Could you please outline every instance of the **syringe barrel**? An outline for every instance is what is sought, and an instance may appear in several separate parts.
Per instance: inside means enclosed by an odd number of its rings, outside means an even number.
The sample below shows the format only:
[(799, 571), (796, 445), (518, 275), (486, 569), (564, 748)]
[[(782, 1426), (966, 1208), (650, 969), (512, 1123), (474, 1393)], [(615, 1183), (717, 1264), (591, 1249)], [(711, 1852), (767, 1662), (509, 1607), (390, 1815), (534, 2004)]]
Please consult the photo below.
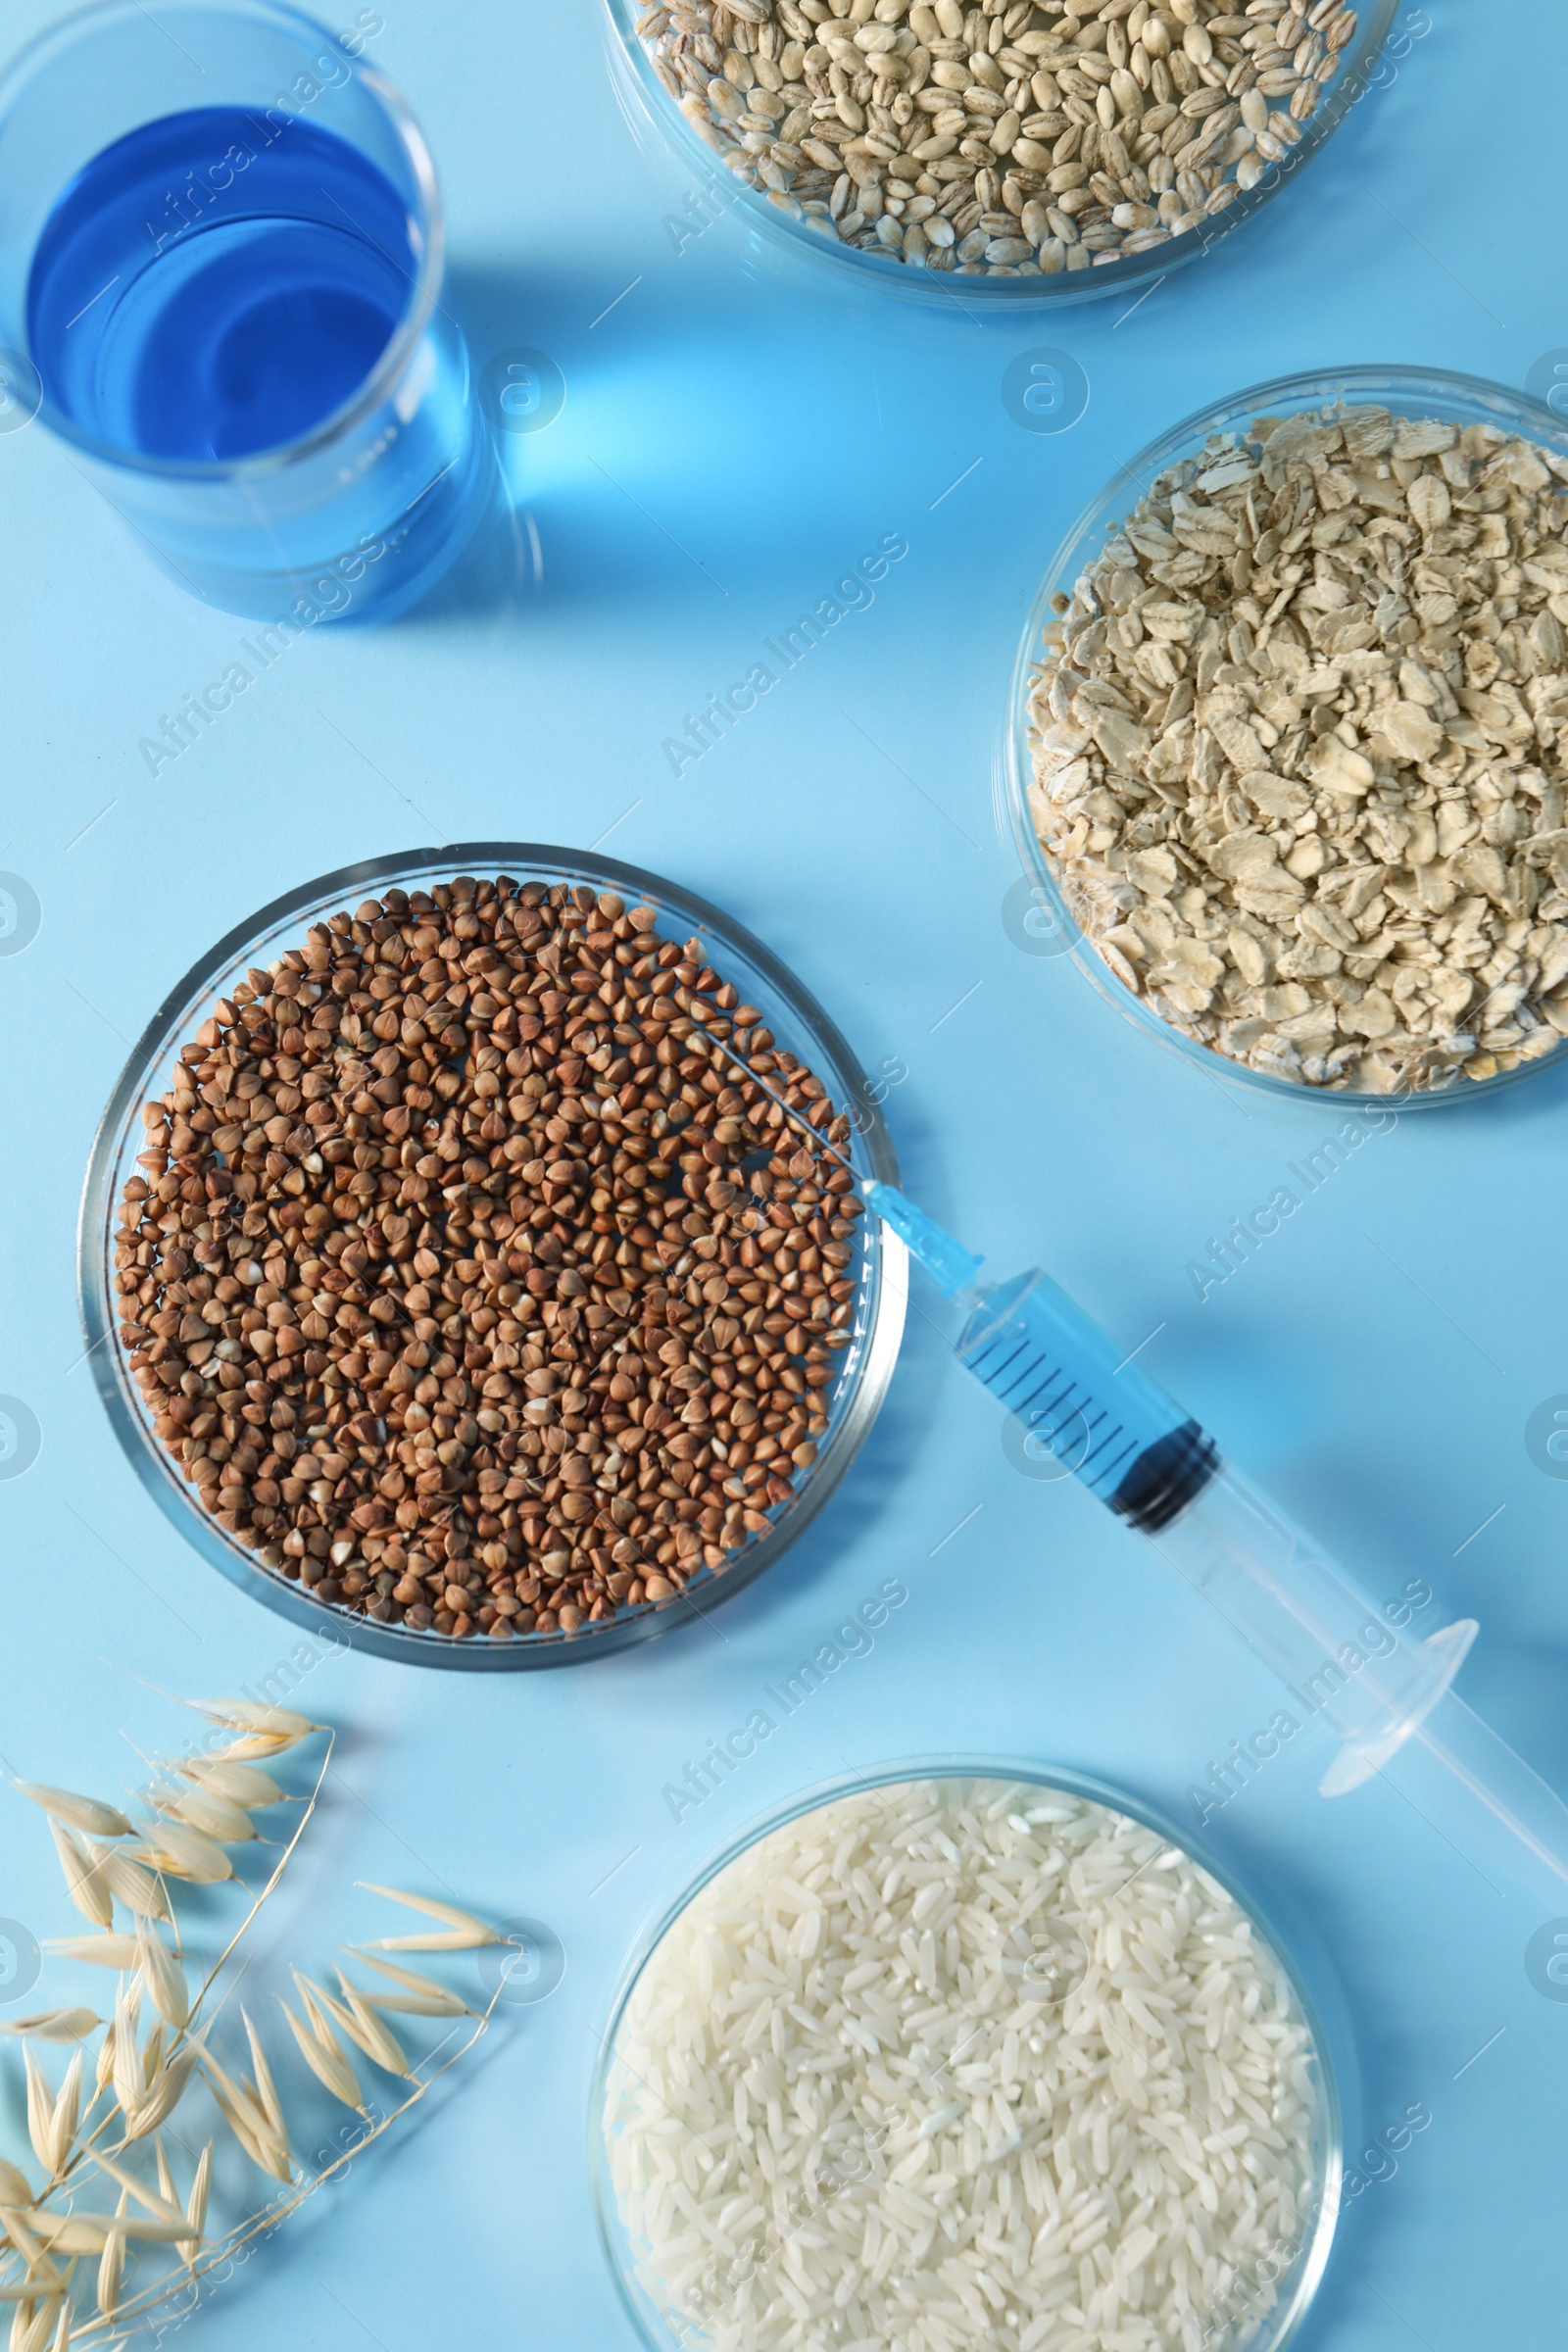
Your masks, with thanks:
[(1027, 1440), (1078, 1477), (1098, 1497), (1144, 1533), (1157, 1533), (1198, 1494), (1217, 1460), (1216, 1448), (1198, 1424), (1083, 1312), (1050, 1276), (1033, 1268), (985, 1294), (957, 1341), (957, 1356), (1026, 1429)]
[(1211, 1438), (1045, 1274), (1033, 1269), (982, 1296), (956, 1345), (959, 1358), (1026, 1429), (1028, 1443), (1058, 1462), (1155, 1544), (1285, 1682), (1304, 1717), (1324, 1717), (1344, 1743), (1324, 1787), (1330, 1792), (1353, 1787), (1396, 1750), (1446, 1690), (1475, 1630), (1466, 1620), (1426, 1642), (1412, 1642), (1332, 1563), (1316, 1543), (1220, 1457)]
[(1348, 1751), (1338, 1785), (1351, 1787), (1359, 1776), (1352, 1759), (1365, 1759), (1369, 1770), (1418, 1724), (1446, 1687), (1474, 1628), (1451, 1629), (1435, 1642), (1412, 1641), (1327, 1557), (1321, 1546), (1228, 1463), (1221, 1463), (1180, 1513), (1153, 1538), (1162, 1556), (1180, 1571), (1285, 1682), (1303, 1719), (1326, 1719)]

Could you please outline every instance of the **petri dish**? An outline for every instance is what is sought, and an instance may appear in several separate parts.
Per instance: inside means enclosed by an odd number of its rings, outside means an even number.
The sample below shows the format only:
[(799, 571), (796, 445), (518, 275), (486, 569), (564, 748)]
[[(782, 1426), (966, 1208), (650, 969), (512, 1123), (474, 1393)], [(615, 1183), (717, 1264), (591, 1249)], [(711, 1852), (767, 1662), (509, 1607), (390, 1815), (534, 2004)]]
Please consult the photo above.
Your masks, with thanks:
[(141, 1104), (166, 1087), (181, 1047), (245, 975), (303, 943), (310, 926), (394, 886), (411, 893), (467, 876), (588, 887), (656, 909), (660, 936), (710, 942), (710, 962), (760, 1012), (778, 1043), (814, 1072), (849, 1121), (843, 1150), (858, 1174), (896, 1182), (897, 1157), (870, 1087), (842, 1034), (801, 982), (749, 931), (694, 893), (628, 864), (563, 848), (480, 841), (370, 860), (320, 876), (267, 906), (228, 933), (168, 993), (125, 1064), (93, 1141), (78, 1226), (78, 1296), (89, 1360), (115, 1434), (145, 1492), (204, 1560), (244, 1591), (301, 1625), (386, 1659), (471, 1671), (512, 1671), (572, 1663), (616, 1651), (710, 1615), (714, 1606), (769, 1570), (821, 1510), (862, 1445), (887, 1391), (904, 1327), (906, 1262), (902, 1243), (867, 1217), (851, 1265), (852, 1312), (814, 1462), (797, 1472), (791, 1495), (717, 1572), (704, 1565), (673, 1596), (628, 1608), (569, 1633), (536, 1630), (502, 1641), (380, 1621), (312, 1596), (282, 1566), (270, 1566), (197, 1503), (160, 1440), (134, 1378), (113, 1310), (115, 1218), (143, 1142)]
[[(733, 150), (700, 130), (665, 87), (637, 26), (653, 13), (641, 0), (607, 0), (611, 74), (627, 123), (641, 145), (678, 160), (687, 180), (683, 208), (668, 215), (673, 235), (697, 234), (722, 213), (733, 212), (751, 233), (754, 250), (805, 254), (853, 283), (879, 285), (894, 295), (945, 309), (983, 310), (1002, 316), (1126, 294), (1212, 253), (1298, 180), (1368, 90), (1377, 86), (1383, 51), (1395, 24), (1401, 0), (1354, 0), (1358, 24), (1314, 113), (1281, 160), (1269, 164), (1261, 179), (1192, 230), (1135, 255), (1050, 275), (970, 274), (918, 267), (841, 241), (836, 230), (816, 224), (800, 200), (751, 182), (728, 159)], [(760, 22), (773, 11), (750, 7), (734, 14)], [(1060, 17), (1038, 11), (1038, 29), (1060, 24)], [(833, 3), (833, 19), (850, 15)]]
[[(1110, 2056), (1102, 2021), (1128, 1949), (1109, 1947), (1110, 1909), (1133, 1880), (1166, 1930), (1181, 1903), (1170, 1963), (1183, 1978), (1238, 1952), (1273, 2049), (1260, 2083), (1287, 2158), (1277, 2196), (1245, 2160), (1251, 2187), (1220, 2190), (1226, 2242), (1192, 2286), (1190, 2324), (1125, 2311), (1139, 2342), (1202, 2345), (1207, 2352), (1277, 2352), (1305, 2319), (1330, 2257), (1344, 2178), (1342, 2085), (1351, 2056), (1335, 1987), (1314, 1955), (1308, 1976), (1254, 1899), (1191, 1837), (1125, 1792), (1068, 1770), (986, 1758), (899, 1762), (808, 1791), (747, 1831), (710, 1863), (645, 1936), (618, 1990), (593, 2084), (588, 2147), (599, 2236), (624, 2308), (649, 2352), (772, 2352), (788, 2343), (1011, 2352), (1042, 2338), (1018, 2270), (992, 2263), (992, 2293), (934, 2336), (916, 2325), (928, 2284), (917, 2218), (901, 2220), (900, 2189), (933, 2173), (932, 2210), (983, 2213), (993, 2198), (1033, 2240), (1051, 2202), (1029, 2171), (1037, 2149), (1094, 2131), (1089, 2119), (1028, 2098), (1065, 2044)], [(873, 1945), (874, 1904), (889, 1909), (910, 1886), (956, 1883), (965, 1900), (936, 1953), (921, 1953), (916, 1925), (900, 1932), (896, 1974), (862, 1959), (831, 1997), (810, 1972)], [(857, 1857), (862, 1911), (853, 1930), (810, 1927), (799, 1870), (810, 1837)], [(734, 2044), (766, 1993), (758, 1977), (789, 1985), (789, 2032), (798, 2043), (823, 2015), (826, 2045), (781, 2089), (772, 2033), (752, 2036), (743, 2062)], [(691, 2008), (691, 1987), (725, 1983), (736, 1936), (755, 1936), (766, 1909), (767, 1953), (741, 1981), (735, 2019), (708, 2021)], [(1022, 1885), (1036, 1860), (1063, 1899), (1027, 1890), (1005, 1935), (985, 1910), (1000, 1884)], [(998, 1866), (981, 1890), (961, 1874), (956, 1840), (978, 1822)], [(1009, 2062), (1022, 2096), (1003, 2119), (987, 2102)], [(1089, 2156), (1083, 2172), (1147, 2163), (1147, 2148)], [(855, 2249), (897, 2237), (916, 2236), (881, 2264)], [(947, 1919), (941, 1895), (921, 1915)]]
[[(1355, 1108), (1422, 1109), (1476, 1100), (1563, 1060), (1568, 1039), (1486, 1076), (1440, 1069), (1391, 1094), (1339, 1084), (1318, 1084), (1253, 1067), (1180, 1028), (1114, 973), (1079, 921), (1072, 893), (1037, 831), (1028, 804), (1032, 775), (1030, 698), (1057, 595), (1066, 596), (1158, 478), (1181, 466), (1195, 474), (1229, 451), (1251, 445), (1254, 420), (1331, 409), (1379, 408), (1400, 416), (1490, 427), (1521, 436), (1568, 462), (1568, 428), (1561, 417), (1522, 392), (1487, 380), (1442, 370), (1381, 366), (1316, 371), (1266, 381), (1206, 406), (1165, 432), (1120, 468), (1069, 529), (1039, 585), (1017, 649), (995, 768), (996, 783), (1035, 904), (1025, 920), (1040, 955), (1067, 955), (1104, 999), (1145, 1035), (1207, 1071), (1293, 1101), (1324, 1099)], [(1541, 1026), (1542, 1016), (1526, 1002), (1524, 1015)]]

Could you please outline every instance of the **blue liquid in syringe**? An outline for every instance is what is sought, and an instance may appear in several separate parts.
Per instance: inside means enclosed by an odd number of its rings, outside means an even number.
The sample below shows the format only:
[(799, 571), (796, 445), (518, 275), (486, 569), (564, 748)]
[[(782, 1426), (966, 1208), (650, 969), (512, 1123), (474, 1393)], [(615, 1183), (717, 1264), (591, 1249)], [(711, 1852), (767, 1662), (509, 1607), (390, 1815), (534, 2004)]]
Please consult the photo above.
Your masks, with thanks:
[(884, 1182), (865, 1185), (866, 1201), (904, 1240), (948, 1298), (961, 1298), (970, 1311), (957, 1343), (957, 1356), (1036, 1441), (1120, 1517), (1144, 1534), (1154, 1536), (1179, 1517), (1215, 1474), (1218, 1452), (1201, 1428), (1102, 1333), (1051, 1278), (1036, 1268), (1000, 1285), (979, 1283), (981, 1262), (913, 1202)]
[(389, 179), (353, 146), (313, 124), (221, 106), (170, 116), (145, 124), (94, 157), (62, 194), (43, 228), (30, 268), (27, 307), (30, 352), (54, 403), (83, 432), (118, 449), (166, 460), (234, 460), (292, 441), (337, 410), (369, 375), (406, 312), (417, 265), (408, 211)]

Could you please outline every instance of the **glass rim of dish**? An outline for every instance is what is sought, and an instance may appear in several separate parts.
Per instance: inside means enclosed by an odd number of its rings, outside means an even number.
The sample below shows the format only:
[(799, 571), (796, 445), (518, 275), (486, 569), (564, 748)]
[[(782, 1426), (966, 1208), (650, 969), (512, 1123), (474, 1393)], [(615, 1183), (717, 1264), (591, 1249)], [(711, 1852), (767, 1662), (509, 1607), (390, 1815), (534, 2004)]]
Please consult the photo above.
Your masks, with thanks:
[(589, 2164), (596, 2231), (620, 2303), (648, 2352), (673, 2352), (687, 2342), (636, 2279), (610, 2170), (605, 2113), (625, 2014), (648, 1964), (689, 1907), (721, 1874), (773, 1833), (840, 1799), (898, 1785), (940, 1780), (1022, 1783), (1095, 1803), (1163, 1838), (1215, 1882), (1246, 1916), (1283, 1971), (1309, 2037), (1315, 2088), (1311, 2222), (1260, 2331), (1246, 2339), (1246, 2352), (1280, 2352), (1308, 2315), (1321, 2284), (1338, 2230), (1346, 2166), (1347, 2097), (1354, 2082), (1353, 2049), (1342, 2017), (1343, 1995), (1314, 1940), (1307, 1966), (1322, 1987), (1310, 1983), (1295, 1939), (1284, 1936), (1271, 1906), (1258, 1900), (1244, 1873), (1210, 1851), (1202, 1834), (1178, 1825), (1162, 1808), (1095, 1774), (1063, 1765), (967, 1752), (899, 1759), (834, 1776), (784, 1798), (733, 1834), (642, 1929), (615, 1984), (593, 2076), (588, 2118)]
[(1066, 942), (1065, 953), (1098, 993), (1142, 1033), (1214, 1077), (1231, 1079), (1294, 1103), (1337, 1104), (1352, 1111), (1424, 1110), (1483, 1100), (1558, 1064), (1568, 1051), (1568, 1037), (1537, 1058), (1474, 1081), (1460, 1071), (1441, 1087), (1405, 1087), (1385, 1094), (1282, 1078), (1244, 1063), (1175, 1027), (1112, 974), (1075, 919), (1031, 819), (1027, 797), (1033, 774), (1029, 741), (1028, 697), (1054, 593), (1067, 593), (1102, 543), (1160, 473), (1183, 458), (1197, 455), (1210, 435), (1244, 435), (1252, 418), (1276, 408), (1298, 411), (1344, 399), (1347, 406), (1389, 405), (1405, 414), (1435, 413), (1446, 419), (1492, 423), (1568, 458), (1568, 425), (1532, 395), (1495, 381), (1451, 370), (1393, 364), (1358, 365), (1340, 368), (1319, 368), (1273, 378), (1209, 402), (1162, 432), (1117, 470), (1079, 514), (1057, 546), (1035, 593), (1014, 656), (1005, 722), (994, 764), (996, 786), (1026, 878), (1046, 904), (1052, 927)]
[(930, 270), (844, 245), (770, 201), (731, 168), (723, 153), (709, 144), (660, 81), (635, 22), (646, 9), (636, 0), (602, 0), (612, 41), (612, 84), (634, 135), (651, 125), (697, 170), (716, 173), (752, 227), (785, 249), (818, 255), (850, 282), (878, 282), (891, 292), (932, 307), (965, 311), (974, 303), (1018, 309), (1065, 308), (1134, 290), (1209, 255), (1257, 215), (1312, 162), (1370, 88), (1404, 0), (1346, 0), (1358, 11), (1358, 25), (1344, 64), (1285, 162), (1270, 165), (1256, 187), (1240, 195), (1203, 226), (1133, 257), (1080, 270), (1018, 278)]
[[(29, 352), (42, 393), (38, 415), (49, 430), (106, 466), (151, 478), (228, 485), (283, 472), (322, 452), (382, 405), (414, 356), (436, 312), (445, 260), (446, 223), (433, 156), (406, 98), (388, 75), (342, 50), (347, 71), (367, 87), (388, 120), (408, 164), (419, 201), (422, 248), (403, 318), (373, 367), (349, 397), (295, 438), (230, 460), (160, 459), (90, 435), (55, 405)], [(116, 21), (143, 25), (151, 22), (138, 0), (92, 0), (33, 36), (0, 68), (0, 152), (11, 111), (37, 74), (57, 63), (75, 41)], [(172, 14), (208, 13), (237, 21), (250, 17), (338, 47), (340, 37), (315, 18), (279, 0), (172, 0)]]
[(228, 1535), (194, 1499), (154, 1432), (128, 1370), (113, 1312), (111, 1260), (122, 1186), (132, 1172), (141, 1104), (217, 998), (264, 949), (270, 957), (302, 938), (310, 922), (381, 889), (489, 874), (612, 890), (708, 935), (748, 980), (763, 982), (796, 1026), (787, 1050), (797, 1051), (853, 1115), (847, 1154), (870, 1176), (896, 1184), (899, 1166), (889, 1129), (863, 1070), (838, 1026), (787, 965), (740, 922), (697, 894), (635, 865), (560, 846), (488, 841), (462, 843), (357, 861), (296, 886), (230, 929), (168, 992), (126, 1058), (94, 1133), (76, 1227), (77, 1291), (86, 1355), (113, 1431), (144, 1492), (201, 1558), (242, 1592), (305, 1629), (383, 1659), (460, 1671), (517, 1671), (564, 1666), (611, 1655), (710, 1616), (714, 1605), (759, 1581), (819, 1514), (856, 1458), (883, 1403), (900, 1348), (906, 1311), (906, 1252), (896, 1235), (868, 1216), (858, 1266), (861, 1301), (834, 1387), (830, 1429), (776, 1516), (717, 1572), (702, 1567), (676, 1595), (567, 1633), (525, 1634), (503, 1641), (390, 1625), (320, 1600)]

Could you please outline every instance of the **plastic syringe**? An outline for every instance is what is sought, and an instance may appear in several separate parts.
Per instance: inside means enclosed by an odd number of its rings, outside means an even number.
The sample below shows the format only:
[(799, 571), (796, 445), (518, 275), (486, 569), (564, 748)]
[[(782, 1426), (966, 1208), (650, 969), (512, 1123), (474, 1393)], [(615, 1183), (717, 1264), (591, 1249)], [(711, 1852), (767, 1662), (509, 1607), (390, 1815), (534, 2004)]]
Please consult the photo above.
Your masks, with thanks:
[(1341, 1741), (1320, 1786), (1325, 1796), (1344, 1794), (1418, 1748), (1455, 1780), (1484, 1817), (1515, 1838), (1553, 1877), (1568, 1884), (1568, 1809), (1514, 1751), (1451, 1691), (1450, 1685), (1479, 1628), (1461, 1618), (1424, 1640), (1412, 1640), (1371, 1601), (1309, 1536), (1221, 1457), (1215, 1442), (1046, 1274), (1035, 1268), (996, 1285), (979, 1282), (980, 1262), (895, 1188), (858, 1178), (868, 1206), (897, 1233), (946, 1295), (967, 1310), (956, 1355), (1029, 1435), (1127, 1525), (1149, 1539)]

